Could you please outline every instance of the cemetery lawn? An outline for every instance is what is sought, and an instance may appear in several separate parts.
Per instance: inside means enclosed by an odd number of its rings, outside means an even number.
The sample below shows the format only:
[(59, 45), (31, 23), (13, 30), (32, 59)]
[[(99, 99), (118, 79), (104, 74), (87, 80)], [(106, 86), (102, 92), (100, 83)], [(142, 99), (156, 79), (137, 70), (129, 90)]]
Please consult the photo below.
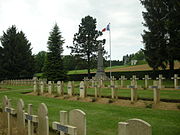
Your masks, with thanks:
[[(33, 90), (25, 90), (21, 88), (23, 86), (12, 86), (12, 89), (7, 91), (0, 91), (0, 100), (1, 102), (3, 96), (7, 94), (8, 98), (12, 99), (12, 105), (15, 109), (16, 107), (17, 101), (20, 97), (24, 100), (25, 104), (25, 109), (27, 112), (27, 105), (31, 103), (33, 106), (34, 111), (36, 115), (36, 113), (38, 106), (42, 102), (46, 104), (48, 108), (49, 114), (48, 114), (50, 122), (50, 127), (52, 121), (58, 121), (59, 119), (59, 112), (60, 110), (64, 110), (68, 111), (74, 109), (80, 109), (86, 113), (87, 117), (87, 135), (117, 135), (118, 123), (118, 122), (125, 121), (132, 118), (137, 118), (142, 119), (146, 121), (152, 125), (152, 127), (153, 135), (178, 135), (180, 132), (180, 111), (164, 110), (160, 110), (139, 108), (123, 107), (110, 104), (101, 104), (89, 102), (71, 101), (67, 100), (63, 100), (52, 98), (45, 97), (41, 96), (37, 96), (22, 94), (22, 92), (29, 92)], [(18, 87), (21, 87), (18, 89), (22, 89), (24, 90), (21, 90), (17, 91)], [(0, 101), (0, 106), (2, 104)]]
[[(113, 72), (117, 72), (130, 71), (141, 71), (152, 70), (152, 68), (150, 68), (148, 64), (142, 64), (138, 65), (132, 65), (134, 66), (128, 65), (117, 66), (107, 67), (105, 68), (105, 72), (111, 72), (109, 71)], [(87, 70), (71, 70), (73, 71), (69, 71), (68, 74), (87, 74)], [(180, 62), (176, 61), (175, 60), (175, 64), (174, 69), (179, 69), (180, 65)], [(93, 69), (90, 71), (95, 73), (96, 71), (96, 69)], [(169, 68), (170, 67), (166, 68), (169, 69)]]

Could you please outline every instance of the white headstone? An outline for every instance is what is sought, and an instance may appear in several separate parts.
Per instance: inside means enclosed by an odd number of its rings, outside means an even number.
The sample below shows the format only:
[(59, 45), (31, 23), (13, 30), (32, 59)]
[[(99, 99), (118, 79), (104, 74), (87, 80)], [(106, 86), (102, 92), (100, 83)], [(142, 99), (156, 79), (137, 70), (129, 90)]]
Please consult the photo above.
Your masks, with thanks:
[(38, 120), (39, 118), (38, 127), (38, 135), (49, 135), (49, 128), (48, 115), (48, 111), (47, 106), (43, 103), (42, 102), (39, 106), (38, 111)]
[(79, 86), (80, 92), (80, 96), (81, 98), (85, 98), (86, 94), (86, 90), (85, 85), (83, 81), (80, 82), (80, 88)]
[(69, 97), (70, 96), (74, 95), (73, 94), (72, 82), (70, 80), (68, 83), (67, 89)]
[(129, 120), (125, 121), (127, 122), (119, 122), (118, 125), (118, 135), (152, 135), (152, 129), (150, 124), (140, 119), (131, 119)]
[(77, 135), (86, 135), (86, 114), (82, 111), (78, 109), (73, 109), (75, 110), (71, 110), (69, 113), (69, 124), (73, 126), (77, 127)]
[(17, 106), (17, 130), (19, 135), (21, 135), (25, 134), (25, 122), (24, 111), (25, 113), (24, 108), (24, 101), (21, 99), (19, 99)]
[(52, 85), (51, 81), (48, 81), (48, 93), (51, 94), (52, 94)]

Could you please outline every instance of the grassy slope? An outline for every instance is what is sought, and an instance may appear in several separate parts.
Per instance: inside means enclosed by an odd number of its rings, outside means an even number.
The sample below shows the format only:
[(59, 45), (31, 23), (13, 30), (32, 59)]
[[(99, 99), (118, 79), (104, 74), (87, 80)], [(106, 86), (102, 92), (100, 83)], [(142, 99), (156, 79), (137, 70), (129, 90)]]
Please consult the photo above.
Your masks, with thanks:
[[(50, 122), (54, 121), (59, 119), (59, 112), (60, 110), (64, 110), (69, 111), (69, 110), (77, 108), (83, 110), (87, 115), (87, 134), (90, 135), (115, 135), (117, 134), (117, 130), (118, 122), (133, 118), (138, 118), (142, 119), (146, 121), (152, 125), (153, 135), (176, 135), (180, 133), (180, 111), (179, 111), (158, 110), (137, 108), (123, 107), (118, 106), (109, 104), (109, 105), (93, 103), (88, 103), (77, 101), (70, 101), (50, 98), (38, 96), (23, 95), (19, 92), (15, 91), (9, 92), (4, 91), (0, 93), (0, 99), (2, 102), (2, 96), (6, 95), (10, 98), (12, 99), (12, 104), (15, 108), (18, 98), (22, 98), (24, 101), (27, 109), (27, 104), (32, 103), (33, 105), (34, 111), (37, 111), (37, 108), (39, 104), (43, 102), (47, 105), (49, 113), (49, 118)], [(21, 92), (23, 91), (25, 90), (21, 90)], [(17, 91), (17, 86), (16, 89)]]
[[(106, 69), (105, 67), (105, 72), (109, 72), (110, 71), (114, 72), (123, 71), (140, 71), (147, 70), (151, 70), (153, 69), (149, 67), (148, 64), (141, 64), (143, 65), (128, 66), (129, 65), (121, 66), (114, 66), (111, 68), (107, 67)], [(87, 70), (72, 70), (74, 71), (69, 71), (68, 74), (86, 74), (87, 72)], [(180, 69), (180, 62), (175, 62), (175, 69)], [(94, 69), (92, 70), (90, 71), (92, 72), (96, 72), (96, 70)]]

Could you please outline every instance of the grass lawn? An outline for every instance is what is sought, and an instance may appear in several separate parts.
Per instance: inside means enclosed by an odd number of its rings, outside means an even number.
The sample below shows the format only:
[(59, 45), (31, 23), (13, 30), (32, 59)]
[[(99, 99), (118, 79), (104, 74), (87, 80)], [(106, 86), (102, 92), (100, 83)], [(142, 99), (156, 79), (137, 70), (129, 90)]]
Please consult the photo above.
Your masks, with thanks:
[[(59, 120), (59, 112), (60, 110), (64, 110), (68, 111), (72, 109), (80, 109), (84, 111), (86, 113), (87, 117), (87, 135), (117, 135), (118, 123), (118, 122), (127, 120), (133, 118), (138, 118), (142, 119), (146, 121), (152, 125), (153, 135), (176, 135), (180, 134), (180, 111), (160, 110), (150, 109), (136, 108), (126, 107), (122, 107), (110, 104), (101, 104), (89, 102), (72, 101), (56, 99), (54, 98), (50, 98), (39, 96), (26, 95), (22, 94), (22, 92), (27, 91), (32, 91), (30, 90), (22, 90), (16, 91), (19, 89), (25, 89), (21, 87), (23, 86), (18, 86), (14, 87), (14, 86), (10, 88), (12, 89), (7, 91), (1, 91), (0, 94), (0, 101), (1, 101), (3, 96), (7, 94), (8, 98), (12, 99), (12, 104), (15, 108), (16, 107), (17, 101), (20, 97), (24, 100), (26, 106), (26, 110), (28, 104), (32, 102), (34, 110), (36, 113), (38, 105), (42, 102), (46, 104), (48, 108), (49, 114), (50, 126), (52, 121), (56, 121)], [(149, 93), (146, 94), (149, 95)]]
[[(88, 73), (87, 69), (83, 69), (85, 70), (72, 70), (67, 73), (69, 74), (87, 74)], [(109, 70), (108, 71), (113, 69), (117, 69), (125, 67), (129, 67), (129, 65), (124, 65), (122, 66), (113, 66), (110, 68), (111, 67), (106, 67), (105, 70)], [(98, 70), (96, 69), (91, 69), (91, 72), (95, 72)]]

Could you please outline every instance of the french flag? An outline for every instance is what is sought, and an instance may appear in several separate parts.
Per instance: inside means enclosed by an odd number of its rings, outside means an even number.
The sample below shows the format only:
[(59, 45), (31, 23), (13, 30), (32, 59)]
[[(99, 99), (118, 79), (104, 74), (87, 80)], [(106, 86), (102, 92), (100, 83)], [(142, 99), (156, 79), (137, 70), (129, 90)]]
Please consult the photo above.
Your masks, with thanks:
[(106, 27), (101, 30), (103, 31), (101, 32), (110, 31), (110, 22)]

